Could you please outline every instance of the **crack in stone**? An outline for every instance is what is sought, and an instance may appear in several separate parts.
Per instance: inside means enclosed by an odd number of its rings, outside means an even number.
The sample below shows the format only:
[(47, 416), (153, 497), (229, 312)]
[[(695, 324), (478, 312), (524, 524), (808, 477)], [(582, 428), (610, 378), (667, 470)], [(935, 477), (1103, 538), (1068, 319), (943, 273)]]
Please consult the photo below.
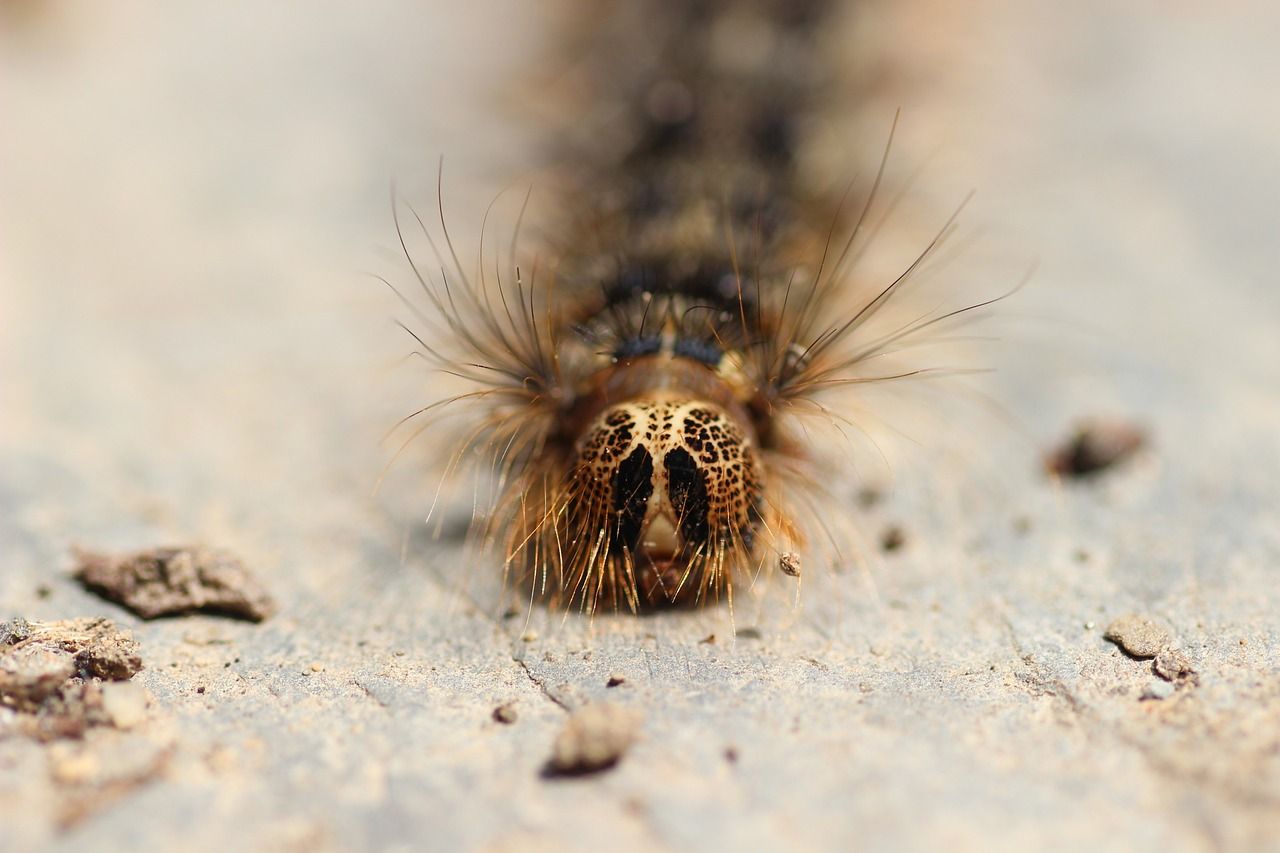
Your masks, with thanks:
[(553, 693), (547, 686), (544, 680), (537, 677), (522, 656), (513, 655), (512, 660), (520, 666), (531, 683), (536, 686), (547, 699), (566, 712), (572, 712), (571, 708), (564, 700)]
[[(1032, 654), (1026, 652), (1011, 621), (1005, 614), (1001, 615), (1008, 638), (1021, 666), (1015, 677), (1025, 687), (1035, 691), (1035, 695), (1047, 695), (1063, 703), (1086, 735), (1098, 742), (1109, 740), (1131, 751), (1149, 770), (1154, 780), (1160, 785), (1182, 795), (1188, 789), (1202, 796), (1234, 798), (1237, 793), (1203, 774), (1180, 767), (1159, 747), (1148, 742), (1121, 722), (1107, 720), (1072, 691), (1060, 678), (1050, 675)], [(1221, 828), (1203, 814), (1180, 815), (1182, 825), (1202, 840), (1209, 849), (1219, 849), (1223, 846)]]
[(368, 686), (358, 679), (352, 679), (351, 683), (360, 690), (371, 700), (385, 710), (389, 710), (390, 706), (387, 702), (375, 694)]

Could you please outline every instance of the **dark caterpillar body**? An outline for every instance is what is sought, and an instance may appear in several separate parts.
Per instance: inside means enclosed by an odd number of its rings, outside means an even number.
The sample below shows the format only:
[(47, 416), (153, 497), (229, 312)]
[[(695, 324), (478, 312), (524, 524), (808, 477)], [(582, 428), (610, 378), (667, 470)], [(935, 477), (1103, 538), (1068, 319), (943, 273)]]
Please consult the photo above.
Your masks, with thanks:
[(553, 606), (641, 608), (732, 599), (734, 583), (780, 564), (792, 575), (814, 519), (798, 520), (796, 497), (831, 475), (817, 468), (796, 424), (807, 413), (840, 417), (819, 400), (833, 390), (910, 374), (866, 375), (868, 360), (959, 311), (928, 318), (864, 340), (861, 331), (917, 265), (849, 309), (845, 296), (856, 239), (875, 189), (848, 223), (840, 211), (840, 192), (808, 193), (797, 173), (809, 126), (819, 117), (827, 87), (820, 38), (834, 15), (830, 0), (639, 0), (595, 8), (563, 50), (575, 57), (576, 110), (552, 145), (568, 202), (541, 254), (553, 256), (552, 270), (525, 282), (521, 271), (468, 278), (458, 263), (438, 281), (418, 276), (443, 322), (416, 336), (428, 358), (473, 384), (473, 390), (443, 403), (469, 403), (483, 412), (453, 460), (481, 451), (497, 478), (500, 498), (481, 520), (486, 541), (501, 544), (507, 572), (517, 585)]

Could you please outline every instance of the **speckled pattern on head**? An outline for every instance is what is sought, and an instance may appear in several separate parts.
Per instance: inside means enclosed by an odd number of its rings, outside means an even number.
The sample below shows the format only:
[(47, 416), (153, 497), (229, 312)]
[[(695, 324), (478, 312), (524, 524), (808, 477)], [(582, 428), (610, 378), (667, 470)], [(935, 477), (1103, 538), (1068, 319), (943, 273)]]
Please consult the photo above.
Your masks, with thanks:
[(601, 507), (608, 507), (608, 554), (634, 562), (641, 593), (646, 599), (681, 600), (702, 588), (701, 569), (728, 549), (750, 548), (759, 522), (762, 481), (754, 450), (754, 437), (728, 413), (706, 401), (673, 399), (669, 400), (637, 400), (612, 406), (601, 413), (585, 432), (578, 445), (571, 489), (578, 504), (570, 511), (596, 517)]

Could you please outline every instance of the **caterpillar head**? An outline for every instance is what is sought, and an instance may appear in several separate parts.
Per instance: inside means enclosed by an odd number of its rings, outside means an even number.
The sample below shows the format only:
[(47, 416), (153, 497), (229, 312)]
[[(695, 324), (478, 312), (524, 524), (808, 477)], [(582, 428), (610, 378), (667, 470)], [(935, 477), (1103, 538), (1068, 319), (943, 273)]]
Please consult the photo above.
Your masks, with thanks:
[(622, 583), (643, 605), (701, 601), (720, 592), (730, 572), (740, 569), (750, 558), (761, 521), (761, 472), (751, 431), (721, 407), (704, 400), (639, 400), (609, 406), (596, 417), (579, 438), (569, 489), (568, 519), (571, 529), (601, 531), (592, 548), (584, 567), (600, 566), (602, 584)]

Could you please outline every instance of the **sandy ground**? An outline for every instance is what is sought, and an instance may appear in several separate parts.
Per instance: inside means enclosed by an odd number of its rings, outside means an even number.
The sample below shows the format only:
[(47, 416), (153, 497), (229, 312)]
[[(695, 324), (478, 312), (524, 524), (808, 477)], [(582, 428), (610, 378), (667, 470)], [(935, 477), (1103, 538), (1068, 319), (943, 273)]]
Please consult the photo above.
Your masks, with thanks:
[[(44, 619), (108, 616), (138, 639), (150, 705), (144, 722), (45, 744), (9, 733), (14, 715), (0, 710), (0, 850), (51, 849), (806, 849), (1280, 849), (1280, 299), (1277, 295), (1280, 115), (1274, 108), (1280, 16), (1271, 5), (983, 3), (948, 12), (911, 1), (870, 18), (894, 70), (863, 114), (872, 128), (903, 106), (902, 162), (929, 163), (917, 195), (938, 210), (978, 187), (969, 215), (998, 290), (1038, 259), (1034, 282), (1008, 304), (980, 386), (996, 412), (924, 419), (866, 475), (886, 496), (875, 507), (839, 507), (867, 542), (860, 568), (806, 580), (800, 607), (783, 584), (736, 609), (645, 618), (502, 617), (487, 563), (419, 524), (431, 491), (412, 455), (369, 497), (388, 452), (377, 440), (423, 393), (389, 321), (399, 309), (367, 272), (401, 276), (386, 195), (393, 176), (407, 197), (430, 202), (437, 154), (448, 157), (451, 216), (470, 223), (521, 167), (523, 128), (500, 122), (497, 90), (530, 56), (542, 23), (498, 2), (468, 4), (465, 14), (394, 3), (89, 5), (0, 4), (0, 615)], [(277, 597), (281, 612), (259, 626), (205, 615), (142, 622), (71, 580), (73, 545), (111, 550), (195, 540), (237, 552)], [(1150, 431), (1151, 449), (1090, 485), (1057, 485), (1042, 474), (1039, 457), (1082, 416), (1130, 418)], [(640, 712), (640, 739), (614, 770), (556, 779), (543, 772), (568, 710), (602, 700)], [(1102, 637), (1108, 624), (1128, 612), (1151, 618), (1197, 673), (1173, 685)], [(882, 555), (874, 544), (890, 524), (907, 531), (905, 547)]]

